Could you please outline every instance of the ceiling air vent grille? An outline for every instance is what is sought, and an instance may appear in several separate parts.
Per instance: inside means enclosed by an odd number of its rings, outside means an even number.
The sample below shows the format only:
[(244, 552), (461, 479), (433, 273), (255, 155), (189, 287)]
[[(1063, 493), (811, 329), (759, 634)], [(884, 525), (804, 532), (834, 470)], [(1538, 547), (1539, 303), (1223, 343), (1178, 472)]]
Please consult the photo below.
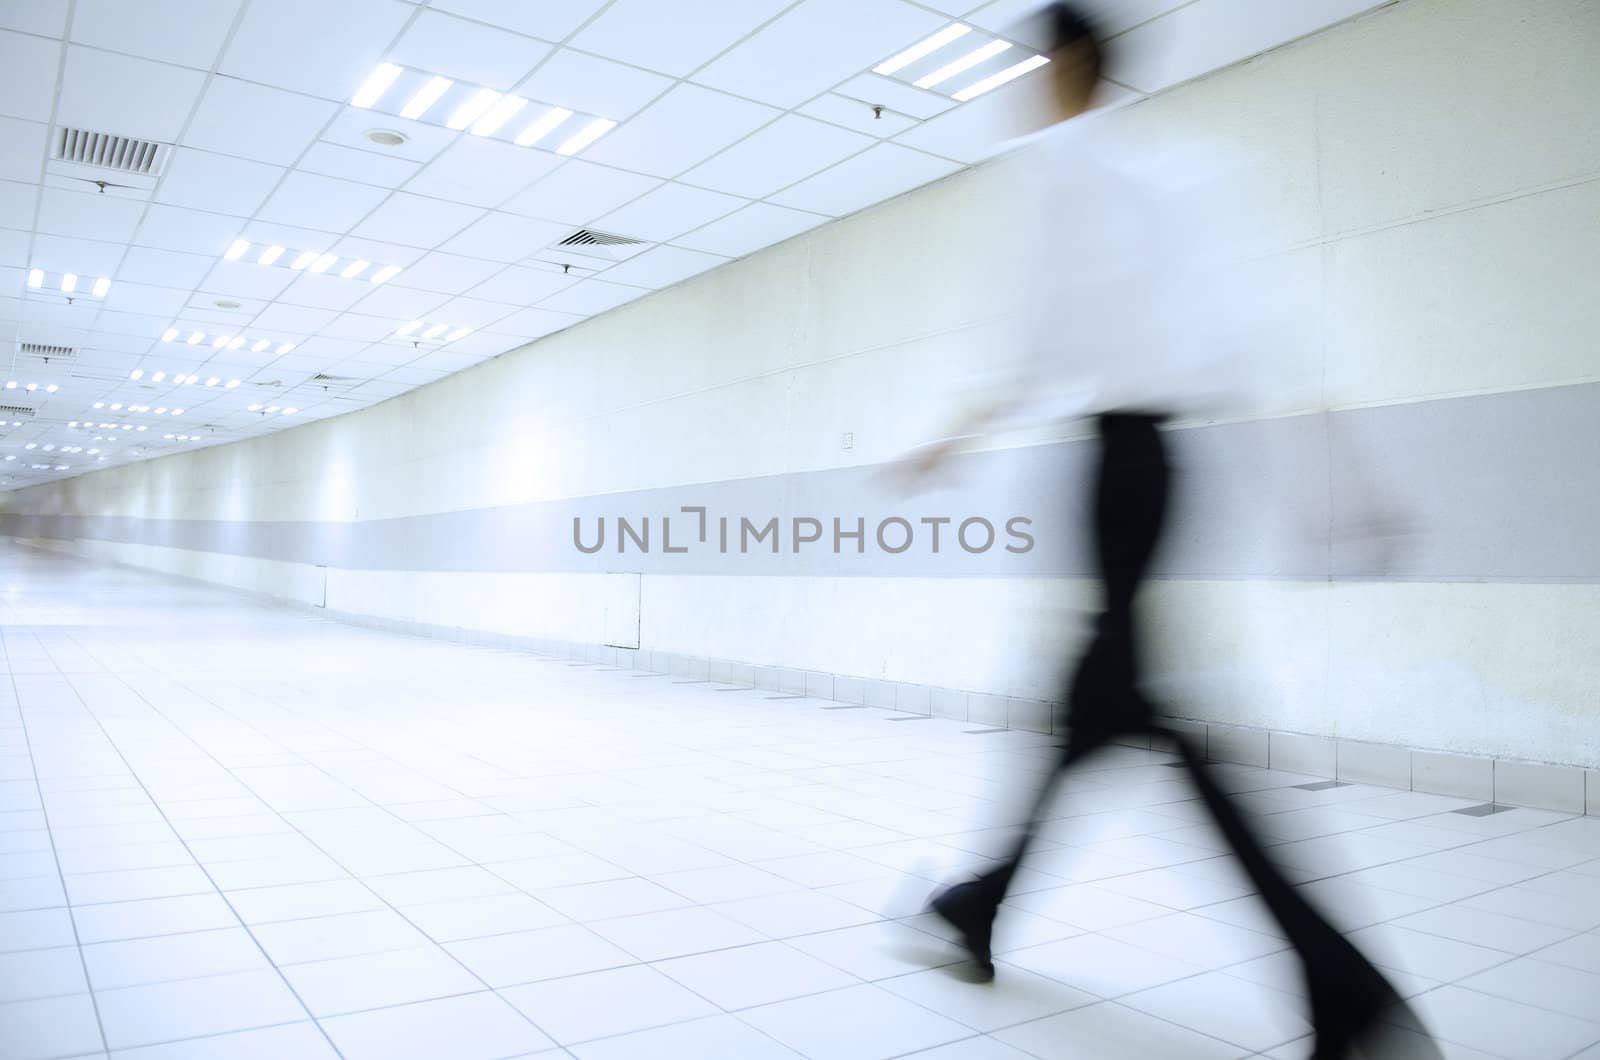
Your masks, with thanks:
[(62, 128), (57, 135), (55, 146), (56, 160), (115, 170), (123, 173), (159, 177), (170, 152), (169, 144), (71, 128)]
[(8, 417), (21, 419), (34, 417), (36, 414), (34, 409), (24, 406), (8, 405), (0, 404), (0, 417)]
[(569, 247), (594, 246), (600, 247), (631, 246), (643, 245), (644, 240), (613, 234), (580, 229), (560, 241), (558, 246)]
[(74, 357), (77, 351), (75, 348), (30, 342), (22, 342), (19, 346), (19, 351), (22, 355), (39, 357), (47, 359), (62, 359)]

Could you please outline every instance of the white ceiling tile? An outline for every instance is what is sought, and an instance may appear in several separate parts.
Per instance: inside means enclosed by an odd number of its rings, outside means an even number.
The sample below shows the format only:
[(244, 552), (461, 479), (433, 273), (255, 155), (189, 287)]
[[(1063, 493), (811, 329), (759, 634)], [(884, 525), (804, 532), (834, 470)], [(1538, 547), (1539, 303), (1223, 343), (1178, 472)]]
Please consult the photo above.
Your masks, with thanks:
[(424, 10), (410, 26), (395, 47), (386, 54), (386, 60), (408, 68), (506, 92), (523, 79), (551, 51), (551, 46), (518, 34), (434, 11)]
[(56, 273), (72, 272), (80, 275), (113, 276), (125, 249), (123, 244), (41, 234), (35, 237), (30, 265)]
[[(970, 13), (964, 20), (974, 25), (1001, 34), (1019, 28), (1019, 24), (1045, 6), (1044, 0), (995, 0)], [(1104, 9), (1115, 5), (1098, 4), (1094, 14), (1103, 18)], [(1118, 0), (1118, 4), (1126, 4), (1130, 0)], [(1133, 0), (1137, 3), (1147, 3), (1149, 0)]]
[(325, 274), (301, 274), (279, 295), (279, 301), (289, 304), (344, 311), (349, 309), (371, 291), (371, 285), (362, 280), (348, 280)]
[(331, 338), (368, 342), (375, 342), (393, 333), (397, 325), (395, 318), (384, 316), (370, 316), (357, 313), (345, 313), (321, 329), (320, 334)]
[(332, 231), (344, 231), (352, 227), (380, 204), (389, 194), (387, 189), (297, 171), (290, 173), (258, 213), (263, 220)]
[(0, 4), (0, 27), (59, 38), (64, 35), (67, 21), (68, 9), (68, 0), (3, 0)]
[(505, 204), (504, 209), (517, 213), (580, 225), (585, 224), (660, 185), (660, 179), (573, 159)]
[[(422, 163), (429, 161), (455, 141), (460, 134), (453, 130), (385, 114), (376, 114), (370, 110), (344, 107), (323, 135), (323, 140), (342, 146), (369, 151), (400, 160)], [(364, 134), (374, 129), (398, 132), (407, 138), (404, 143), (393, 147), (374, 145)]]
[(0, 30), (0, 69), (5, 70), (6, 90), (0, 94), (0, 114), (36, 121), (48, 121), (55, 90), (61, 45), (58, 41)]
[(331, 250), (339, 237), (332, 233), (259, 220), (251, 220), (244, 224), (237, 235), (252, 244), (251, 251), (247, 253), (247, 260), (255, 260), (248, 255), (253, 252), (257, 257), (264, 247), (275, 245), (298, 251), (316, 250), (320, 253)]
[(538, 308), (550, 311), (588, 316), (604, 312), (650, 293), (648, 289), (611, 283), (596, 279), (587, 279), (544, 300)]
[(170, 317), (107, 311), (102, 311), (96, 321), (97, 329), (92, 338), (93, 342), (121, 352), (148, 349), (150, 339), (158, 338), (169, 324)]
[(311, 366), (313, 371), (325, 369), (341, 360), (354, 356), (367, 346), (368, 342), (331, 338), (318, 334), (309, 338), (297, 346), (293, 354), (274, 363), (274, 368), (290, 364)]
[[(405, 365), (414, 360), (421, 353), (417, 347), (408, 342), (402, 343), (383, 341), (369, 346), (360, 353), (361, 361), (351, 363), (359, 364), (368, 375), (384, 375), (387, 379), (387, 373), (396, 366)], [(429, 373), (429, 380), (439, 377), (440, 373)], [(391, 322), (390, 331), (394, 330)]]
[(396, 0), (274, 0), (270, 3), (252, 2), (218, 69), (225, 74), (340, 101), (349, 100), (416, 8)]
[(653, 0), (617, 0), (573, 39), (574, 46), (681, 78), (688, 75), (789, 6), (794, 0), (681, 0), (668, 4)]
[(524, 309), (501, 320), (496, 320), (490, 331), (504, 335), (516, 335), (522, 338), (536, 338), (571, 327), (585, 316), (568, 312), (553, 312), (548, 309)]
[(209, 70), (214, 64), (242, 0), (77, 0), (70, 37), (76, 42), (156, 60)]
[(464, 137), (438, 156), (404, 187), (407, 192), (479, 206), (496, 206), (524, 189), (533, 181), (551, 171), (561, 161), (560, 157), (547, 152), (469, 135)]
[(274, 303), (261, 312), (254, 323), (254, 328), (265, 334), (289, 333), (298, 334), (312, 334), (333, 320), (338, 314), (330, 310), (280, 303)]
[(526, 339), (489, 331), (476, 331), (447, 346), (444, 352), (461, 358), (466, 361), (461, 367), (464, 368), (526, 345)]
[(504, 267), (499, 263), (457, 256), (436, 251), (427, 255), (402, 274), (407, 287), (453, 294), (460, 294), (481, 284)]
[(109, 133), (171, 142), (176, 140), (206, 80), (203, 73), (152, 61), (69, 45), (56, 113), (57, 124)]
[(605, 4), (607, 0), (540, 0), (536, 4), (524, 0), (433, 0), (433, 7), (548, 41), (562, 42)]
[(509, 263), (521, 260), (570, 233), (570, 226), (560, 222), (533, 219), (502, 212), (491, 212), (456, 236), (442, 245), (440, 249), (451, 253)]
[(404, 268), (422, 257), (427, 252), (422, 249), (384, 242), (345, 236), (329, 249), (346, 260), (360, 259), (372, 262), (376, 265), (398, 265)]
[(116, 281), (123, 281), (183, 287), (197, 287), (217, 261), (214, 256), (191, 254), (135, 246), (129, 248), (115, 276)]
[(453, 325), (481, 328), (491, 325), (517, 311), (519, 306), (464, 297), (458, 297), (437, 308), (429, 319), (446, 322)]
[(176, 149), (168, 163), (155, 196), (156, 201), (189, 208), (248, 217), (258, 209), (284, 173), (281, 167), (181, 147)]
[(405, 366), (394, 368), (383, 377), (385, 381), (390, 381), (411, 386), (419, 386), (426, 385), (445, 377), (446, 373), (442, 371), (418, 368), (400, 361)]
[[(964, 14), (982, 6), (983, 0), (939, 0), (920, 0), (923, 5), (953, 16)], [(1045, 0), (1028, 0), (1036, 4), (1042, 4)]]
[(816, 214), (763, 203), (756, 203), (674, 240), (678, 245), (722, 255), (741, 257), (784, 240), (827, 222), (830, 218)]
[(0, 266), (6, 266), (20, 268), (27, 264), (28, 254), (29, 233), (10, 229), (0, 229)]
[(433, 247), (447, 239), (485, 214), (480, 208), (399, 192), (393, 195), (355, 229), (353, 235), (418, 247)]
[(360, 150), (326, 142), (315, 143), (297, 165), (298, 169), (317, 174), (389, 188), (396, 188), (417, 174), (421, 167), (419, 163), (369, 150)]
[[(517, 93), (533, 100), (619, 121), (630, 117), (673, 84), (670, 78), (562, 48), (519, 86)], [(561, 134), (569, 131), (564, 125), (549, 136), (550, 143), (557, 143)]]
[(836, 216), (841, 216), (908, 191), (961, 168), (958, 164), (894, 144), (884, 143), (773, 197), (774, 203)]
[(174, 315), (180, 311), (189, 297), (189, 290), (150, 285), (120, 282), (113, 284), (102, 304), (105, 308), (113, 311), (165, 315)]
[(680, 84), (652, 105), (586, 150), (586, 159), (658, 176), (674, 176), (778, 117), (776, 109), (694, 85)]
[(0, 182), (0, 227), (19, 229), (32, 229), (35, 212), (38, 201), (39, 187), (34, 184), (8, 180)]
[(670, 183), (599, 219), (598, 226), (607, 231), (655, 242), (664, 242), (727, 214), (746, 204), (746, 200), (710, 191)]
[(44, 161), (49, 128), (45, 124), (0, 116), (0, 179), (29, 182), (38, 182)]
[(577, 282), (576, 278), (557, 272), (512, 266), (468, 292), (471, 297), (520, 306), (529, 306)]
[(876, 143), (875, 139), (811, 119), (790, 114), (763, 128), (682, 176), (685, 182), (752, 198), (761, 198), (813, 174)]
[(44, 188), (41, 196), (36, 227), (38, 231), (58, 235), (97, 240), (125, 242), (131, 238), (143, 211), (141, 203), (90, 193)]
[(695, 75), (698, 82), (783, 107), (793, 107), (910, 46), (945, 25), (946, 18), (898, 0), (806, 0)]
[(887, 109), (876, 115), (871, 107), (858, 100), (847, 98), (831, 92), (798, 109), (798, 113), (852, 129), (877, 138), (888, 138), (905, 131), (916, 124), (916, 119)]
[(291, 165), (307, 148), (338, 109), (335, 104), (276, 89), (224, 77), (213, 78), (182, 141), (188, 146), (279, 165)]
[(417, 319), (435, 309), (449, 298), (446, 294), (398, 286), (394, 282), (379, 286), (354, 305), (354, 309), (361, 313), (406, 320)]
[(837, 93), (869, 105), (878, 104), (898, 113), (921, 119), (933, 117), (957, 106), (956, 101), (944, 95), (893, 79), (869, 72), (850, 79), (836, 89)]
[(216, 263), (198, 287), (207, 293), (269, 300), (279, 297), (296, 277), (296, 273), (284, 268), (260, 266), (252, 263), (223, 261)]
[(653, 288), (666, 287), (725, 263), (730, 259), (722, 256), (674, 247), (661, 246), (653, 248), (630, 260), (607, 270), (602, 278), (609, 281)]

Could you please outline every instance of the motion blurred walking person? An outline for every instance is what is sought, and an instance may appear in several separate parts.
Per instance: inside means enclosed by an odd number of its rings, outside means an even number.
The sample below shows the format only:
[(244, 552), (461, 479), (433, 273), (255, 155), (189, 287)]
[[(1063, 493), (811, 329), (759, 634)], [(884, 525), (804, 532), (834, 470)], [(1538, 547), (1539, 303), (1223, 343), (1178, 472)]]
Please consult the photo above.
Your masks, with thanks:
[[(1161, 538), (1173, 477), (1160, 425), (1226, 384), (1232, 305), (1208, 292), (1209, 270), (1200, 263), (1192, 230), (1207, 219), (1183, 215), (1168, 195), (1138, 174), (1140, 160), (1089, 142), (1069, 120), (1088, 110), (1106, 53), (1087, 18), (1068, 4), (1054, 4), (1041, 15), (1051, 123), (1037, 147), (1032, 228), (1046, 256), (1033, 263), (1031, 364), (1009, 391), (969, 416), (952, 438), (922, 449), (906, 470), (914, 480), (928, 476), (969, 439), (1028, 416), (1093, 416), (1100, 448), (1091, 498), (1093, 541), (1104, 598), (1091, 643), (1075, 667), (1066, 696), (1070, 737), (1010, 856), (990, 872), (937, 893), (931, 908), (957, 930), (985, 979), (994, 976), (990, 940), (998, 909), (1067, 768), (1120, 735), (1159, 728), (1143, 689), (1133, 604)], [(1425, 1034), (1394, 1030), (1394, 1021), (1415, 1026), (1386, 978), (1304, 900), (1271, 863), (1237, 810), (1206, 770), (1202, 754), (1183, 737), (1173, 736), (1201, 797), (1302, 963), (1315, 1033), (1314, 1060), (1364, 1056), (1437, 1055)]]

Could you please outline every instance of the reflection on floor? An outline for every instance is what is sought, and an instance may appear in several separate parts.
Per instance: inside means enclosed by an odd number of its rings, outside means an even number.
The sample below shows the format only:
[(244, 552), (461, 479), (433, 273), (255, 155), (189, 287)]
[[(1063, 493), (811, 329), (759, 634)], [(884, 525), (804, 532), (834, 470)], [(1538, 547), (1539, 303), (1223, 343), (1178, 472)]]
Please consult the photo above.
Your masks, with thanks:
[[(0, 1057), (486, 1059), (527, 1055), (761, 1060), (765, 1058), (1296, 1057), (1307, 1051), (1294, 965), (1165, 755), (1127, 749), (1105, 754), (1071, 786), (1002, 928), (999, 980), (990, 988), (961, 981), (957, 954), (919, 911), (934, 883), (978, 864), (1001, 843), (1021, 785), (1048, 761), (1047, 738), (859, 708), (369, 632), (191, 584), (7, 546), (0, 550), (0, 608), (7, 672), (0, 684)], [(1521, 809), (1475, 816), (1459, 801), (1230, 766), (1223, 772), (1276, 841), (1275, 855), (1400, 981), (1455, 1057), (1600, 1057), (1600, 820)]]

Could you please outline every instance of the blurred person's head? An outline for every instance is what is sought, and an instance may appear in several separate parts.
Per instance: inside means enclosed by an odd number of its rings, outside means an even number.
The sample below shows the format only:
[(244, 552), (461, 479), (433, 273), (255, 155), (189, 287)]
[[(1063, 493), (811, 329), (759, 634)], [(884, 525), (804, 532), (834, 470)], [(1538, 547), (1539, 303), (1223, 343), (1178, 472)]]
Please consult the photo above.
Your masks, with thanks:
[(1105, 64), (1105, 48), (1100, 34), (1092, 19), (1079, 5), (1056, 1), (1048, 5), (1031, 20), (1028, 36), (1037, 42), (1039, 49), (1051, 62), (1046, 68), (1047, 99), (1045, 118), (1048, 124), (1055, 124), (1076, 117), (1089, 109)]

